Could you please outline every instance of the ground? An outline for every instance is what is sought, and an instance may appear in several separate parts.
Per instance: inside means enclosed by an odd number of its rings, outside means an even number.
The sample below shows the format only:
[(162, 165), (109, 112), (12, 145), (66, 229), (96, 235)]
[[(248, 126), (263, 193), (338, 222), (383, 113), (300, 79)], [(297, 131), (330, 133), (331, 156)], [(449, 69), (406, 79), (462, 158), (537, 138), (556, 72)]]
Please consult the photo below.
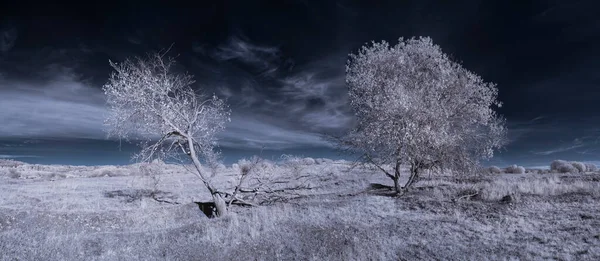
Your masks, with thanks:
[[(387, 187), (393, 183), (377, 170), (364, 168), (351, 168), (349, 164), (339, 161), (306, 161), (302, 163), (264, 166), (261, 171), (263, 186), (270, 186), (272, 192), (259, 195), (247, 193), (245, 199), (264, 203), (256, 207), (233, 206), (230, 214), (224, 218), (208, 219), (193, 202), (209, 201), (211, 197), (198, 179), (182, 167), (162, 164), (141, 164), (119, 167), (110, 166), (90, 167), (17, 164), (0, 166), (0, 260), (547, 260), (600, 260), (600, 174), (507, 174), (460, 177), (449, 175), (427, 175), (409, 192), (401, 197), (392, 196)], [(232, 188), (235, 184), (238, 170), (236, 166), (219, 169), (214, 179), (219, 187)]]

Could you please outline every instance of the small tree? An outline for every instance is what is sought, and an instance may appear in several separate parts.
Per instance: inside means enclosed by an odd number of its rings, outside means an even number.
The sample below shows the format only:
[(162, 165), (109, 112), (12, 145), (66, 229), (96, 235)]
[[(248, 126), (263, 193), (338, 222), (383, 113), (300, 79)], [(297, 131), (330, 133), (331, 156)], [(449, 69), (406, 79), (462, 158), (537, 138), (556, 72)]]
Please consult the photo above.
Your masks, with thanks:
[(190, 86), (195, 82), (189, 74), (177, 74), (170, 72), (175, 61), (171, 58), (165, 59), (166, 52), (150, 54), (144, 59), (140, 58), (128, 59), (122, 63), (109, 62), (115, 71), (110, 77), (108, 83), (102, 86), (110, 109), (110, 114), (105, 122), (109, 129), (109, 135), (128, 140), (133, 138), (142, 140), (141, 144), (142, 150), (133, 157), (145, 163), (154, 159), (175, 158), (181, 160), (187, 159), (191, 161), (195, 169), (194, 173), (199, 177), (211, 194), (217, 210), (217, 215), (221, 216), (227, 214), (227, 205), (221, 193), (215, 187), (199, 161), (203, 158), (215, 170), (217, 165), (218, 153), (215, 152), (216, 141), (215, 134), (223, 130), (229, 118), (230, 112), (225, 102), (215, 96), (209, 97), (195, 92)]
[[(500, 107), (501, 103), (497, 101), (497, 89), (494, 84), (484, 82), (480, 77), (465, 69), (458, 63), (451, 61), (430, 38), (408, 39), (401, 38), (396, 46), (390, 47), (385, 41), (362, 47), (358, 54), (351, 54), (346, 67), (346, 80), (351, 106), (357, 118), (357, 126), (340, 140), (343, 147), (364, 153), (364, 158), (367, 162), (375, 165), (394, 181), (395, 190), (399, 193), (403, 192), (415, 183), (423, 169), (449, 170), (467, 172), (473, 171), (478, 165), (478, 158), (492, 158), (494, 149), (500, 148), (504, 143), (505, 129), (503, 119), (493, 110), (494, 106)], [(399, 182), (401, 165), (408, 165), (410, 169), (409, 179), (402, 187)], [(393, 173), (384, 167), (391, 164)]]

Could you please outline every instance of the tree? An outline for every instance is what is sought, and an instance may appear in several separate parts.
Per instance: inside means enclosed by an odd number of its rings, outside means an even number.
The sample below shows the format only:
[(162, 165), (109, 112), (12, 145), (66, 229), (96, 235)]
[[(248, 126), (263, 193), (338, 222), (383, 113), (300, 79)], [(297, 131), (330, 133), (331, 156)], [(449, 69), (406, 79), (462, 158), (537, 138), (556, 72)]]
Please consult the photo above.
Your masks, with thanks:
[(103, 88), (110, 109), (110, 113), (105, 123), (109, 128), (109, 135), (127, 140), (135, 139), (142, 140), (141, 144), (142, 150), (133, 157), (143, 162), (147, 162), (153, 159), (175, 158), (180, 160), (189, 159), (194, 167), (194, 172), (211, 194), (217, 210), (217, 215), (222, 216), (227, 213), (227, 205), (221, 192), (216, 189), (207, 173), (203, 170), (200, 159), (204, 159), (209, 166), (216, 168), (218, 161), (218, 154), (215, 150), (217, 143), (215, 135), (224, 129), (226, 122), (230, 120), (230, 112), (225, 102), (215, 96), (209, 97), (203, 94), (196, 93), (190, 86), (194, 83), (193, 76), (186, 74), (178, 74), (171, 72), (175, 62), (173, 58), (165, 58), (166, 52), (147, 55), (145, 59), (141, 58), (129, 59), (121, 63), (109, 62), (114, 71)]
[[(458, 172), (470, 172), (477, 168), (479, 159), (492, 157), (494, 151), (505, 144), (505, 133), (504, 120), (494, 111), (494, 107), (502, 107), (497, 98), (498, 91), (495, 84), (485, 82), (477, 75), (463, 68), (459, 63), (451, 61), (439, 46), (433, 44), (430, 38), (413, 38), (406, 40), (400, 37), (398, 45), (392, 47), (385, 41), (363, 46), (357, 54), (350, 54), (346, 69), (346, 81), (351, 107), (357, 118), (357, 125), (340, 140), (342, 147), (363, 153), (365, 162), (373, 164), (393, 180), (396, 193), (404, 193), (418, 178), (424, 169), (447, 170)], [(402, 165), (410, 166), (409, 180), (401, 187), (399, 180)], [(384, 167), (387, 165), (393, 166), (393, 173)]]

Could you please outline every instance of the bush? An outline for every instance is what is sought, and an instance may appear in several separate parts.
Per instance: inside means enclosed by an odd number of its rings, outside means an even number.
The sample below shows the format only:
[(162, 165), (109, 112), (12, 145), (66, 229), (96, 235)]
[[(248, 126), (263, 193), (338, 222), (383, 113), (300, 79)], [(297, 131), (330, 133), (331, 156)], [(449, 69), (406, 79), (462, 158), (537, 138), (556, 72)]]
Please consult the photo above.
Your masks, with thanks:
[(88, 177), (92, 178), (105, 177), (114, 177), (127, 176), (127, 173), (121, 169), (115, 166), (102, 166), (97, 169), (96, 169), (89, 174)]
[(506, 173), (515, 174), (525, 174), (525, 168), (521, 166), (513, 165), (510, 166), (504, 169)]
[(21, 165), (25, 165), (26, 163), (18, 161), (11, 159), (0, 159), (0, 167), (17, 167)]
[(488, 172), (491, 174), (501, 174), (502, 172), (502, 171), (499, 167), (495, 166), (491, 166), (488, 168)]
[(298, 166), (303, 164), (303, 159), (297, 156), (285, 154), (284, 154), (279, 158), (281, 159), (281, 163), (286, 166)]
[(585, 163), (585, 164), (587, 171), (591, 172), (595, 172), (598, 171), (598, 167), (594, 164), (590, 163)]
[(253, 162), (248, 159), (244, 158), (239, 160), (238, 161), (238, 162), (233, 164), (232, 167), (233, 168), (237, 170), (241, 170), (248, 167), (252, 165)]
[(329, 164), (333, 163), (333, 160), (325, 158), (319, 158), (315, 160), (316, 164)]
[(21, 177), (21, 173), (15, 169), (13, 168), (9, 170), (9, 176), (14, 179), (20, 179)]
[(304, 158), (302, 161), (303, 164), (306, 165), (312, 165), (316, 164), (316, 162), (313, 158), (307, 157), (308, 158)]
[(580, 162), (571, 162), (571, 165), (578, 170), (579, 173), (583, 173), (587, 171), (586, 166), (586, 165)]
[(216, 170), (222, 171), (227, 169), (227, 168), (223, 163), (219, 163), (218, 165), (217, 163), (217, 167)]
[(556, 160), (551, 163), (551, 169), (553, 172), (566, 173), (578, 173), (578, 171), (573, 165), (566, 161), (562, 160)]
[(237, 163), (232, 165), (235, 171), (247, 173), (252, 171), (253, 175), (264, 176), (270, 174), (274, 172), (276, 167), (274, 163), (268, 160), (263, 159), (259, 158), (245, 159), (240, 159)]

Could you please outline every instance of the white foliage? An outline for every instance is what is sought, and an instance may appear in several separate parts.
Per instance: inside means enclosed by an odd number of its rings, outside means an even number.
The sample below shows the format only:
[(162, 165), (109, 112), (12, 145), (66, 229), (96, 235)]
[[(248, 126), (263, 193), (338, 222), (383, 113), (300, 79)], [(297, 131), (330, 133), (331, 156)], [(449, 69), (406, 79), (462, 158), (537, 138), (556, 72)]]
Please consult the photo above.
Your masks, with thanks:
[(505, 168), (505, 173), (514, 174), (525, 174), (525, 172), (526, 172), (524, 167), (515, 165), (508, 166), (510, 167)]
[(315, 158), (315, 163), (318, 164), (330, 164), (334, 161), (333, 160), (325, 158), (317, 158), (316, 160)]
[(10, 159), (0, 159), (0, 167), (16, 167), (21, 165), (25, 165), (26, 163)]
[(591, 172), (595, 172), (599, 169), (598, 168), (595, 164), (589, 163), (585, 163), (585, 164), (587, 171)]
[(556, 160), (551, 163), (551, 170), (555, 172), (564, 173), (577, 173), (579, 172), (577, 168), (576, 168), (569, 162), (562, 160)]
[(574, 162), (576, 161), (572, 162), (571, 161), (571, 165), (579, 171), (577, 172), (584, 173), (588, 170), (587, 169), (585, 164), (580, 162)]
[(316, 164), (316, 163), (315, 159), (308, 157), (306, 159), (305, 157), (302, 161), (303, 164), (306, 165), (312, 165)]
[(379, 164), (408, 164), (420, 169), (432, 167), (469, 170), (476, 165), (479, 158), (492, 158), (494, 149), (500, 148), (504, 143), (505, 128), (503, 119), (497, 115), (493, 107), (500, 107), (501, 103), (497, 100), (498, 90), (494, 84), (484, 82), (482, 78), (464, 68), (458, 63), (451, 61), (439, 46), (433, 44), (430, 38), (406, 39), (400, 38), (398, 45), (390, 46), (386, 41), (365, 46), (356, 54), (351, 54), (346, 69), (346, 79), (352, 109), (356, 114), (358, 125), (341, 141), (346, 147), (357, 149), (364, 153)]
[[(213, 152), (216, 142), (216, 134), (224, 129), (226, 123), (229, 119), (230, 113), (225, 102), (215, 96), (209, 97), (195, 92), (191, 87), (194, 82), (191, 75), (171, 73), (174, 59), (165, 59), (161, 53), (149, 55), (146, 59), (138, 58), (120, 63), (110, 62), (115, 71), (111, 76), (108, 82), (103, 88), (111, 112), (106, 122), (109, 128), (109, 135), (126, 139), (141, 139), (146, 142), (142, 144), (143, 150), (137, 157), (142, 161), (149, 161), (155, 158), (163, 158), (176, 155), (181, 150), (185, 154), (189, 153), (190, 148), (179, 146), (185, 144), (192, 144), (197, 147), (197, 151), (211, 162), (216, 156)], [(148, 144), (154, 140), (160, 140), (152, 145)], [(188, 143), (188, 137), (192, 142)]]
[(502, 169), (498, 168), (500, 167), (495, 166), (491, 166), (488, 168), (488, 172), (492, 174), (500, 174), (502, 173)]
[[(218, 153), (214, 150), (217, 144), (216, 135), (225, 128), (225, 123), (230, 120), (230, 112), (224, 101), (214, 96), (208, 97), (203, 94), (195, 92), (191, 87), (194, 82), (191, 75), (173, 73), (171, 68), (174, 64), (174, 59), (164, 59), (165, 53), (155, 53), (144, 59), (127, 60), (122, 63), (109, 62), (115, 71), (103, 87), (111, 113), (106, 121), (110, 135), (128, 140), (132, 138), (144, 140), (140, 143), (142, 150), (135, 158), (144, 162), (148, 162), (155, 158), (161, 159), (170, 157), (184, 161), (181, 157), (192, 161), (195, 170), (191, 172), (198, 176), (212, 195), (219, 215), (224, 215), (227, 211), (227, 207), (222, 195), (211, 182), (206, 172), (212, 173), (211, 178), (224, 167), (218, 160)], [(201, 165), (199, 158), (204, 158), (210, 170), (206, 171)]]

